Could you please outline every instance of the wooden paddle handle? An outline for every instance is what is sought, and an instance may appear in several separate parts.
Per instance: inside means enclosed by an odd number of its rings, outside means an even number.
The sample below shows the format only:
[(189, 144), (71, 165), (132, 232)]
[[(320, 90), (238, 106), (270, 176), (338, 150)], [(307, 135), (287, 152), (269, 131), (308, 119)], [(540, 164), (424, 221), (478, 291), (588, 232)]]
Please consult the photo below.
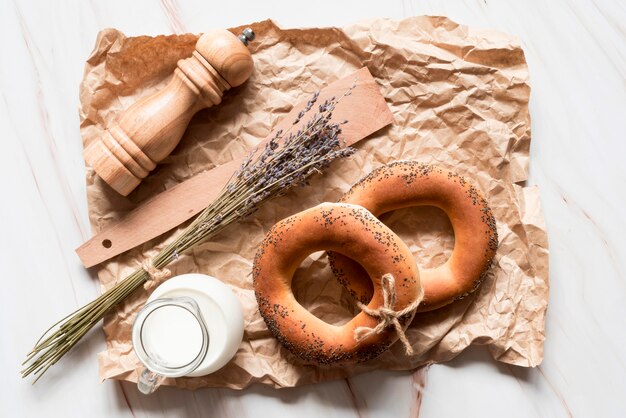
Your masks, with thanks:
[(135, 103), (118, 117), (103, 135), (90, 143), (84, 150), (84, 158), (102, 179), (120, 194), (126, 196), (155, 168), (156, 164), (168, 156), (178, 144), (192, 116), (201, 109), (219, 104), (224, 91), (241, 84), (247, 80), (253, 69), (252, 56), (246, 47), (248, 40), (254, 39), (254, 33), (247, 28), (239, 38), (226, 30), (213, 30), (202, 35), (197, 42), (192, 56), (178, 61), (173, 77), (167, 86), (158, 92)]

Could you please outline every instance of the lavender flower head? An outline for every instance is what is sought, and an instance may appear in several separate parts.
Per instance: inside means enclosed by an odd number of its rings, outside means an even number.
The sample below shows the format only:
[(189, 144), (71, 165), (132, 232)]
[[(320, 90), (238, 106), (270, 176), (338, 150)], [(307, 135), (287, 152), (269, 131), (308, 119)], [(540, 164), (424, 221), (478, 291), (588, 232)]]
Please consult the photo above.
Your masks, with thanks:
[(244, 160), (239, 169), (235, 172), (215, 203), (204, 210), (189, 227), (194, 233), (187, 234), (190, 238), (178, 241), (176, 249), (179, 253), (208, 238), (238, 218), (251, 214), (267, 199), (282, 195), (292, 187), (306, 184), (309, 177), (316, 173), (321, 173), (333, 160), (351, 155), (354, 148), (342, 148), (341, 136), (341, 126), (347, 122), (336, 123), (332, 121), (332, 114), (338, 102), (355, 88), (354, 84), (340, 98), (332, 97), (316, 106), (319, 98), (319, 92), (314, 93), (287, 131), (280, 130), (263, 146), (252, 151)]

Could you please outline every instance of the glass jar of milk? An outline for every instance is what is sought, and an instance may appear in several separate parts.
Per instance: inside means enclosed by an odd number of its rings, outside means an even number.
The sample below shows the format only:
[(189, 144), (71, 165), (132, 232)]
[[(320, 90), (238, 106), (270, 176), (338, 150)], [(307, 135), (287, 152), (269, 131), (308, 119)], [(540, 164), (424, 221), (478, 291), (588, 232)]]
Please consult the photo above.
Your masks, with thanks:
[(150, 296), (146, 304), (136, 317), (132, 333), (133, 347), (137, 356), (145, 367), (138, 380), (138, 387), (141, 392), (147, 394), (154, 392), (166, 377), (199, 376), (207, 375), (220, 369), (235, 355), (243, 337), (244, 323), (240, 303), (229, 287), (214, 277), (196, 273), (182, 275), (171, 278), (156, 288)]

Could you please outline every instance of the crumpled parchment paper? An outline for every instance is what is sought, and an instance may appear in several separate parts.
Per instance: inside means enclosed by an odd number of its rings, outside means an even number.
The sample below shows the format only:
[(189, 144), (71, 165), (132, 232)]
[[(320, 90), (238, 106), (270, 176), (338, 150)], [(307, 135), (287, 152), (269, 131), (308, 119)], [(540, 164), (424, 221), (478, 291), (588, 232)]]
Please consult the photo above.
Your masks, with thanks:
[[(247, 84), (227, 92), (221, 105), (197, 113), (177, 149), (127, 198), (120, 197), (87, 168), (89, 217), (94, 233), (116, 221), (142, 201), (198, 173), (244, 154), (266, 135), (291, 106), (327, 84), (366, 65), (376, 79), (394, 115), (394, 124), (357, 144), (358, 151), (352, 158), (334, 163), (325, 174), (314, 177), (309, 186), (295, 190), (262, 206), (252, 217), (239, 222), (169, 267), (174, 274), (197, 272), (213, 275), (231, 286), (243, 305), (246, 335), (235, 358), (221, 370), (207, 377), (175, 379), (167, 383), (186, 388), (217, 386), (241, 389), (253, 383), (284, 387), (336, 379), (375, 369), (408, 370), (425, 364), (450, 360), (471, 344), (485, 344), (495, 359), (514, 365), (537, 366), (543, 358), (544, 319), (548, 301), (548, 259), (547, 238), (537, 187), (523, 187), (528, 175), (530, 132), (528, 101), (530, 91), (528, 69), (519, 41), (508, 34), (465, 27), (443, 17), (416, 17), (399, 21), (376, 19), (341, 28), (283, 30), (271, 21), (252, 24), (258, 38), (250, 45), (256, 68)], [(281, 347), (268, 331), (257, 310), (250, 273), (253, 256), (265, 233), (276, 221), (324, 201), (336, 201), (353, 183), (377, 166), (400, 158), (444, 165), (476, 180), (487, 196), (497, 220), (500, 244), (493, 270), (475, 295), (433, 312), (418, 314), (406, 333), (417, 354), (406, 358), (399, 343), (375, 360), (352, 367), (318, 367), (304, 364)], [(102, 133), (108, 123), (139, 98), (154, 92), (166, 83), (178, 60), (191, 54), (197, 35), (128, 38), (114, 29), (102, 30), (87, 64), (81, 88), (81, 131), (85, 144)], [(443, 263), (452, 251), (454, 240), (451, 226), (444, 213), (434, 208), (403, 209), (382, 218), (407, 242), (421, 266), (430, 267)], [(357, 313), (349, 296), (332, 277), (323, 253), (315, 253), (303, 263), (293, 283), (297, 300), (327, 322), (340, 323)], [(140, 366), (131, 348), (131, 328), (136, 313), (149, 295), (141, 288), (103, 321), (108, 350), (99, 354), (100, 377), (135, 381)], [(116, 258), (97, 271), (104, 290), (125, 277), (179, 232), (180, 228)]]

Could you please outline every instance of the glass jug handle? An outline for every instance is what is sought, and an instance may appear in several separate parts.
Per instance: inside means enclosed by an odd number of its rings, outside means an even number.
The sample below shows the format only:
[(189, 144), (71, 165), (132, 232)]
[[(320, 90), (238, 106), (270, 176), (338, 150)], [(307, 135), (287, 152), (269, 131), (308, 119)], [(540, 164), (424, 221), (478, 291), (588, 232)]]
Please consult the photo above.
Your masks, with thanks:
[(165, 378), (165, 377), (149, 370), (150, 369), (144, 368), (141, 373), (138, 380), (137, 384), (138, 390), (142, 393), (147, 395), (153, 393), (161, 385)]

